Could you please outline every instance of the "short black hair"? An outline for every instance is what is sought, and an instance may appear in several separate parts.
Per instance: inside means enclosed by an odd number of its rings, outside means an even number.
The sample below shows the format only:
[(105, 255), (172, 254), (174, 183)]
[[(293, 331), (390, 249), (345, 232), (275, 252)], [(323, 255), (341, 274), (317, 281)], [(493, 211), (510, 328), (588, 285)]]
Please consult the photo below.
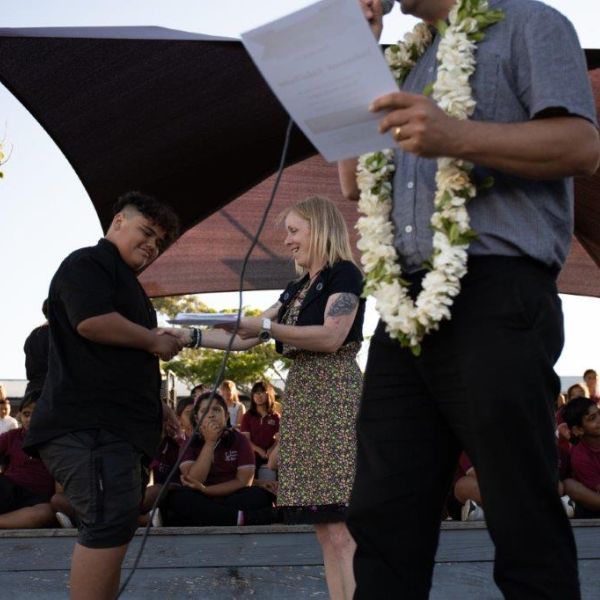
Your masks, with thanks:
[(46, 320), (48, 317), (48, 298), (46, 298), (43, 302), (42, 307), (42, 311)]
[(132, 206), (145, 217), (160, 227), (165, 231), (165, 237), (163, 241), (160, 245), (161, 252), (174, 242), (179, 233), (180, 224), (178, 216), (170, 206), (158, 200), (154, 197), (138, 191), (130, 191), (119, 197), (117, 201), (113, 206), (113, 216), (117, 214), (128, 206)]
[(34, 389), (26, 394), (20, 403), (18, 411), (21, 412), (26, 408), (32, 404), (36, 404), (41, 394), (41, 389)]
[(186, 408), (191, 405), (194, 405), (195, 401), (193, 397), (189, 396), (190, 397), (184, 397), (178, 400), (176, 408), (176, 414), (179, 418), (185, 409)]
[(583, 397), (579, 397), (572, 400), (563, 408), (562, 413), (563, 418), (568, 427), (572, 428), (577, 426), (581, 428), (584, 418), (588, 413), (589, 409), (596, 404), (594, 401), (589, 398)]

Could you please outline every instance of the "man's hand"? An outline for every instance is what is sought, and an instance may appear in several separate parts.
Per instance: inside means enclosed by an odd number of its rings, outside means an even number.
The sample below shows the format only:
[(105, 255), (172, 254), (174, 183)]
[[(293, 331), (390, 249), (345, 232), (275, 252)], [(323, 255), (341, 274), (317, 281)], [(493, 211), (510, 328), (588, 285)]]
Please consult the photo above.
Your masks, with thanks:
[(383, 28), (383, 12), (381, 0), (359, 0), (360, 5), (372, 31), (375, 38), (379, 40), (381, 36)]
[(178, 354), (182, 347), (182, 345), (177, 337), (170, 335), (165, 335), (158, 330), (154, 330), (150, 333), (154, 334), (148, 351), (157, 356), (161, 359), (167, 361), (171, 359)]
[(435, 158), (443, 156), (453, 157), (455, 151), (454, 144), (460, 137), (460, 129), (463, 122), (457, 119), (451, 118), (428, 97), (404, 92), (394, 92), (378, 98), (369, 106), (372, 112), (387, 110), (391, 111), (380, 121), (379, 129), (381, 133), (391, 132), (399, 147), (405, 151), (426, 158)]

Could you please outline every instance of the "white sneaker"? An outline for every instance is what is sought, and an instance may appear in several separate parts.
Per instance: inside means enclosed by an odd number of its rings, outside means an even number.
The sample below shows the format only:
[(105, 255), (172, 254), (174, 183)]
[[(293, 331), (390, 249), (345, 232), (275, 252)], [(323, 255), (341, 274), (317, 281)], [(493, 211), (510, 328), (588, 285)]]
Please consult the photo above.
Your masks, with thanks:
[(70, 518), (64, 513), (60, 512), (56, 512), (55, 517), (58, 522), (62, 528), (68, 529), (70, 528), (74, 528), (74, 525)]
[(467, 501), (463, 506), (461, 510), (461, 521), (484, 521), (485, 519), (483, 508), (481, 507), (475, 502), (471, 500), (467, 500)]
[(573, 502), (568, 495), (565, 495), (561, 497), (561, 500), (565, 511), (569, 519), (574, 517), (574, 504)]
[(154, 512), (152, 513), (151, 522), (153, 527), (161, 527), (163, 526), (163, 522), (161, 513), (159, 508), (156, 508)]

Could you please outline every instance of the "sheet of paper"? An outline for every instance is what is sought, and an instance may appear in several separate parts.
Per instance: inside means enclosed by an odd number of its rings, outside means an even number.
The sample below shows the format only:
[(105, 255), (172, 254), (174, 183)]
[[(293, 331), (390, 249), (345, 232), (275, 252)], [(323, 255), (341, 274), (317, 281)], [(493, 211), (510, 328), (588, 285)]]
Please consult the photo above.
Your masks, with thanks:
[(168, 323), (179, 325), (212, 326), (230, 323), (235, 323), (237, 319), (237, 313), (178, 313), (176, 317), (173, 319), (168, 320)]
[(329, 162), (395, 146), (391, 134), (381, 135), (376, 126), (383, 115), (370, 113), (367, 106), (377, 97), (397, 90), (397, 86), (356, 0), (323, 0), (282, 18), (241, 34), (242, 42), (272, 90), (305, 134)]

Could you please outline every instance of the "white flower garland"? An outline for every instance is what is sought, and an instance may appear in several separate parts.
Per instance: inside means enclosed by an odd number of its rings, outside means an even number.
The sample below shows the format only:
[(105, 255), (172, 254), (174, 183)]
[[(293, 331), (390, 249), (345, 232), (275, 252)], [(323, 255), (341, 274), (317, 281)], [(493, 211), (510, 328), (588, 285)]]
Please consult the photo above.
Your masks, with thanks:
[[(375, 296), (377, 309), (390, 336), (419, 355), (421, 341), (426, 334), (438, 328), (441, 320), (450, 318), (450, 307), (460, 290), (460, 280), (466, 272), (467, 248), (475, 234), (470, 228), (466, 202), (476, 195), (476, 189), (470, 178), (471, 164), (454, 158), (439, 158), (431, 226), (434, 232), (431, 268), (423, 279), (422, 290), (414, 303), (408, 294), (409, 283), (401, 279), (401, 270), (394, 245), (394, 229), (390, 218), (393, 202), (392, 179), (395, 168), (393, 149), (363, 155), (358, 159), (357, 182), (360, 193), (358, 208), (363, 215), (356, 224), (361, 238), (358, 243), (365, 274), (365, 293)], [(466, 119), (473, 114), (475, 105), (469, 81), (476, 68), (475, 54), (476, 43), (484, 37), (482, 29), (504, 18), (502, 11), (489, 9), (487, 0), (458, 0), (450, 11), (448, 23), (441, 22), (437, 27), (442, 36), (437, 53), (438, 67), (437, 78), (430, 90), (437, 105), (453, 118)], [(406, 34), (403, 41), (385, 50), (386, 59), (400, 87), (410, 71), (432, 42), (432, 33), (425, 23), (419, 23), (412, 32)]]

